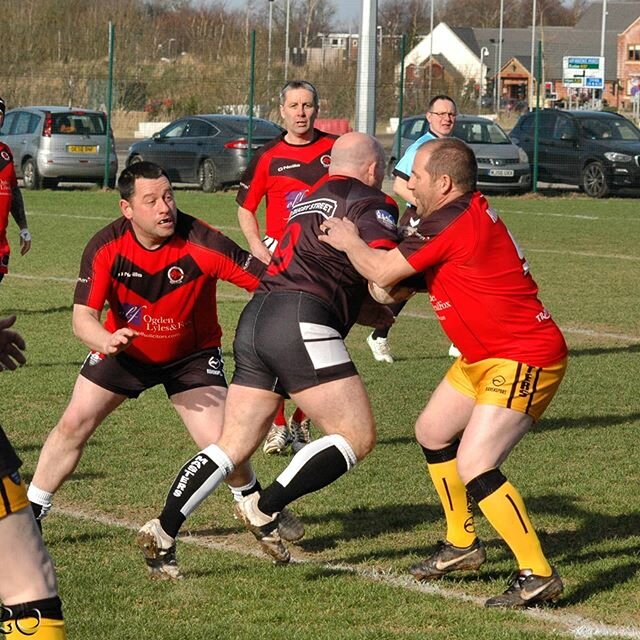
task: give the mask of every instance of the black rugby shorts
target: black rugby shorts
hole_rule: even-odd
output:
[[[197,388],[208,386],[227,387],[224,369],[224,362],[221,348],[214,347],[197,352],[179,360],[164,365],[141,363],[121,353],[114,357],[109,357],[97,352],[90,352],[81,369],[80,374],[102,388],[130,398],[136,398],[145,390],[160,384],[164,386],[167,396]]]

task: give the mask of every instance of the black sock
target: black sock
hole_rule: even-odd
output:
[[[228,474],[233,471],[233,465],[224,452],[215,445],[210,445],[195,456],[186,463],[176,477],[167,496],[164,508],[159,517],[160,523],[164,531],[172,537],[176,537],[181,526],[189,515],[209,494],[215,490]]]
[[[258,505],[259,509],[264,513],[271,514],[282,511],[285,506],[300,497],[329,485],[355,465],[356,458],[346,440],[340,436],[325,436],[307,445],[299,451],[285,470],[270,486],[263,490]],[[336,446],[336,438],[340,438],[339,446]],[[345,452],[345,445],[349,449]]]

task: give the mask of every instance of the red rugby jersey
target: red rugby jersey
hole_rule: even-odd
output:
[[[567,349],[562,333],[538,298],[538,287],[529,272],[528,264],[507,228],[481,194],[476,192],[461,197],[423,219],[413,218],[402,230],[407,237],[397,247],[416,271],[424,273],[431,304],[444,331],[469,363],[491,358],[506,358],[539,367],[554,364],[567,355]]]
[[[7,269],[8,257],[10,250],[6,234],[11,206],[13,189],[17,187],[17,180],[14,167],[12,154],[10,148],[5,144],[0,142],[0,273],[6,273]]]
[[[337,136],[314,129],[314,139],[305,145],[295,145],[287,143],[284,139],[285,134],[259,148],[242,177],[236,200],[237,204],[255,214],[263,197],[266,196],[265,234],[277,240],[281,237],[291,209],[318,184],[326,177],[330,161],[330,153]]]
[[[220,232],[192,216],[178,212],[175,234],[159,249],[149,250],[138,243],[130,222],[123,217],[106,226],[91,239],[84,251],[73,302],[101,311],[106,301],[109,305],[105,326],[109,331],[128,326],[140,334],[127,349],[127,355],[147,363],[165,363],[185,357],[204,348],[220,346],[222,331],[218,321],[216,296],[217,280],[226,280],[251,292],[257,287],[265,265]]]

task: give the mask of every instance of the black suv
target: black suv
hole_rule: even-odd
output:
[[[547,109],[539,111],[538,176],[540,180],[577,185],[589,196],[601,198],[607,196],[611,191],[623,189],[640,189],[640,130],[632,123],[621,115],[611,112]],[[530,160],[534,159],[534,132],[535,110],[520,117],[510,134],[511,139],[527,153]]]

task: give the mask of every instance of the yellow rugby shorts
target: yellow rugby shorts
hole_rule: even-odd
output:
[[[0,478],[0,519],[5,517],[13,513],[30,505],[27,496],[26,485],[17,471],[12,474]]]
[[[554,396],[564,376],[567,366],[567,357],[550,366],[541,368],[506,359],[487,359],[468,364],[463,358],[458,358],[446,374],[445,379],[459,392],[469,397],[474,398],[477,404],[488,404],[512,409],[532,416],[535,422],[540,418]]]

